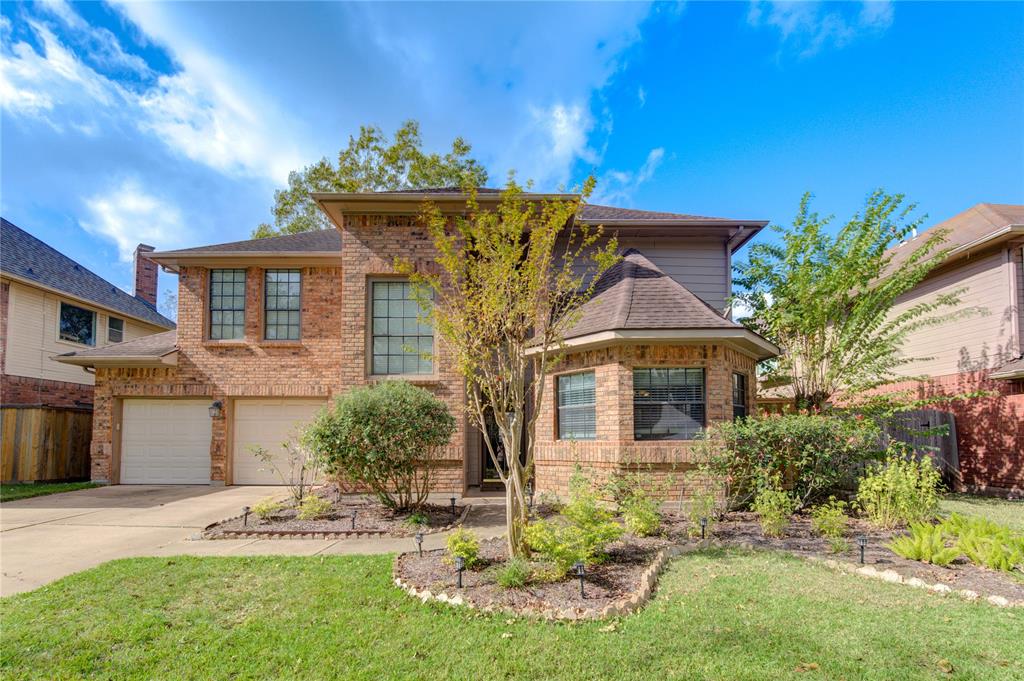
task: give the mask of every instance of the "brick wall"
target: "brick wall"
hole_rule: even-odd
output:
[[[0,378],[0,400],[5,406],[14,405],[34,405],[52,407],[89,407],[93,405],[94,397],[93,386],[68,382],[2,374]]]
[[[696,483],[685,474],[696,466],[690,441],[635,441],[633,437],[633,369],[640,367],[700,367],[705,369],[706,411],[708,423],[732,419],[732,372],[745,373],[748,377],[748,406],[753,414],[755,360],[724,345],[627,345],[569,354],[558,369],[546,379],[543,401],[537,423],[537,442],[535,450],[537,491],[565,495],[568,481],[577,463],[601,482],[614,472],[638,466],[662,479],[671,475],[675,481],[673,497],[687,493],[686,485],[695,484],[706,488],[706,482]],[[584,369],[595,369],[597,439],[590,441],[569,441],[557,439],[557,414],[555,390],[557,375]]]

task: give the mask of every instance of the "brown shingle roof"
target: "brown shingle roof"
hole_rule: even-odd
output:
[[[1012,225],[1024,225],[1024,205],[981,203],[933,227],[933,229],[943,229],[948,230],[946,241],[943,245],[943,249],[954,249],[968,245]],[[887,252],[892,254],[891,268],[903,262],[920,246],[929,235],[926,231],[904,243],[894,247]]]
[[[335,252],[341,249],[341,240],[339,232],[332,228],[273,237],[245,240],[177,250],[172,253],[190,254],[197,253],[238,252],[268,253],[289,252]],[[158,258],[163,253],[156,253]]]
[[[136,339],[102,347],[66,353],[55,356],[59,358],[74,358],[78,359],[97,358],[140,357],[161,357],[176,350],[176,329],[164,332],[145,336]]]
[[[740,325],[725,318],[697,296],[662,271],[638,250],[629,248],[623,255],[623,259],[604,274],[596,285],[594,295],[581,309],[581,318],[565,336],[568,339],[604,331],[630,329],[742,329]]]

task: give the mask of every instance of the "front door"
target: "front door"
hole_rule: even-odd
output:
[[[503,484],[487,447],[483,433],[480,433],[480,448],[482,460],[481,465],[482,477],[480,491],[503,489]],[[501,465],[505,466],[505,454],[498,427],[493,417],[493,412],[488,409],[486,413],[486,423],[488,436],[495,449],[496,456]]]

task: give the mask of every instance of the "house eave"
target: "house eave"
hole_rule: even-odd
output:
[[[184,251],[151,252],[147,257],[162,266],[165,271],[178,272],[182,266],[222,267],[242,265],[247,266],[255,265],[314,266],[340,266],[342,262],[341,256],[340,251],[282,251],[278,252],[230,251],[199,253]]]
[[[65,364],[86,367],[98,368],[102,367],[119,368],[159,368],[177,365],[178,351],[176,349],[159,356],[149,355],[127,356],[78,356],[73,354],[52,356],[51,359]]]
[[[718,343],[727,345],[756,358],[759,362],[779,355],[782,351],[777,346],[749,330],[744,328],[709,328],[707,329],[624,329],[603,331],[564,340],[560,349],[573,352],[600,348],[623,343],[667,345],[685,345]],[[539,347],[533,347],[527,350],[527,354],[534,355],[542,351]]]

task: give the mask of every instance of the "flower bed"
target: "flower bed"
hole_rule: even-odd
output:
[[[205,528],[203,535],[206,539],[263,538],[321,538],[325,539],[364,536],[410,537],[419,532],[426,534],[446,531],[460,524],[468,514],[469,506],[456,506],[454,515],[450,506],[428,504],[413,512],[394,512],[369,496],[344,494],[332,483],[317,489],[314,493],[330,502],[330,510],[321,518],[308,520],[298,518],[298,510],[294,504],[286,504],[266,520],[251,512],[246,516],[240,515],[217,522]],[[415,525],[412,521],[414,516],[419,516],[423,523]]]

